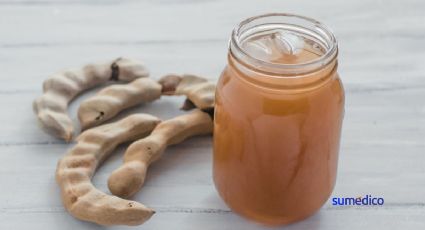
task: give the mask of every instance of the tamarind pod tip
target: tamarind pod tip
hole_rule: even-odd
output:
[[[96,191],[92,191],[83,196],[78,197],[64,202],[65,207],[70,213],[70,214],[79,219],[96,223],[100,225],[108,226],[115,225],[121,225],[134,226],[142,224],[151,218],[155,214],[154,210],[138,202],[124,199],[114,196],[109,196],[97,190]],[[95,205],[93,205],[93,201],[97,201]]]
[[[41,127],[47,132],[51,134],[56,137],[60,138],[66,141],[66,142],[70,142],[72,140],[73,136],[73,127],[72,122],[66,115],[58,114],[60,113],[48,112],[41,112],[37,114],[37,116],[38,120]]]
[[[182,78],[180,75],[174,74],[168,74],[164,76],[157,82],[162,86],[162,90],[161,90],[163,95],[174,95],[176,89],[179,83],[181,82]]]
[[[141,162],[137,161],[132,162],[128,163],[119,168],[112,172],[112,173],[108,179],[108,187],[111,193],[119,197],[127,198],[132,196],[140,190],[144,183],[147,169],[147,165]]]

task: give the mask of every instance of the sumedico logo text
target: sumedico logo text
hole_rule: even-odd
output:
[[[333,206],[381,206],[385,204],[384,198],[380,197],[374,197],[371,195],[367,195],[365,196],[360,196],[355,198],[353,197],[333,197],[331,201]]]

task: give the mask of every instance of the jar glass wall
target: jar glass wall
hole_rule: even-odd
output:
[[[216,103],[214,119],[214,145],[213,168],[214,181],[219,194],[234,211],[249,218],[266,224],[277,225],[290,223],[305,218],[319,209],[329,197],[335,184],[340,137],[344,108],[344,92],[337,70],[337,59],[338,47],[334,36],[326,26],[312,19],[300,16],[287,14],[269,14],[247,19],[237,26],[233,32],[229,47],[228,62],[218,82],[216,93]]]

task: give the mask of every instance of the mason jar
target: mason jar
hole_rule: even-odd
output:
[[[216,91],[216,104],[214,118],[214,136],[213,173],[215,186],[223,200],[233,211],[253,220],[270,225],[282,225],[303,219],[313,214],[327,201],[335,185],[340,138],[344,109],[344,91],[337,69],[338,46],[334,35],[325,25],[313,19],[297,15],[279,13],[262,15],[243,20],[233,31],[230,41],[228,55],[228,62],[219,80]]]

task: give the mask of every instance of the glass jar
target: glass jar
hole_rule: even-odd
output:
[[[288,14],[268,14],[250,18],[240,23],[233,31],[229,45],[228,62],[218,82],[216,93],[216,103],[214,119],[214,140],[213,173],[215,185],[220,195],[229,207],[237,213],[259,222],[272,225],[287,224],[308,217],[318,210],[327,200],[331,194],[335,183],[341,130],[344,111],[344,91],[337,70],[337,42],[331,31],[325,26],[317,21],[306,17]]]

